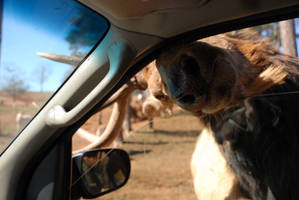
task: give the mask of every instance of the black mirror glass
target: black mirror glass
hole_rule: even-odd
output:
[[[85,198],[94,198],[102,195],[117,189],[124,185],[127,181],[129,177],[130,173],[130,162],[128,154],[124,151],[119,149],[102,149],[100,150],[94,150],[85,152],[78,156],[73,156],[74,165],[76,165],[79,172],[79,179],[73,181],[73,183],[80,185],[81,196]],[[73,191],[75,188],[72,188],[72,193]],[[77,187],[77,191],[73,192],[79,192]]]

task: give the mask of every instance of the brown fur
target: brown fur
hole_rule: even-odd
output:
[[[148,90],[148,95],[145,100],[142,106],[142,110],[144,115],[148,117],[155,117],[160,116],[164,117],[168,116],[172,114],[173,104],[172,100],[168,96],[164,85],[160,75],[156,67],[156,65],[155,60],[148,65],[140,72],[137,75],[137,81],[141,83],[140,85],[145,85]]]
[[[298,160],[297,152],[299,143],[296,139],[296,128],[290,128],[290,137],[281,131],[290,127],[290,122],[283,121],[297,118],[297,112],[296,99],[292,100],[271,99],[251,102],[244,105],[249,97],[260,97],[274,93],[289,92],[297,91],[299,86],[299,65],[296,59],[281,54],[271,46],[267,40],[247,30],[247,32],[240,32],[236,34],[219,35],[207,38],[190,44],[179,46],[161,54],[157,61],[157,65],[169,95],[178,105],[196,115],[206,124],[208,129],[219,122],[227,132],[225,136],[220,131],[216,136],[221,143],[223,154],[241,183],[253,199],[265,199],[268,185],[278,197],[288,197],[295,200],[292,188],[288,190],[279,186],[274,174],[283,179],[284,175],[289,175],[287,181],[292,179],[291,173],[298,174],[294,171],[288,170],[293,161]],[[237,121],[251,127],[250,134],[240,127],[241,131],[231,126],[226,126],[226,116],[232,113]],[[271,146],[271,150],[263,144],[279,143],[285,140],[292,142],[293,149],[286,148],[284,156],[279,151],[280,146]],[[281,165],[273,170],[271,168],[275,163],[275,159],[285,160],[288,164]],[[279,128],[273,128],[270,122],[276,115],[283,120],[274,125]],[[293,105],[294,109],[284,106],[287,104]],[[293,118],[287,116],[288,112],[292,112]],[[260,165],[266,168],[267,172],[260,169]],[[270,158],[267,158],[269,151],[273,152]],[[278,109],[287,113],[279,114]],[[275,158],[276,153],[281,157]],[[256,121],[259,117],[263,121]],[[296,127],[298,122],[293,122]],[[239,144],[239,150],[235,149]],[[261,150],[256,152],[255,148]],[[287,184],[292,182],[283,182]],[[260,143],[261,145],[254,147]]]
[[[182,107],[188,110],[199,116],[204,116],[207,114],[215,114],[230,105],[238,104],[242,104],[245,98],[261,94],[268,89],[276,85],[283,84],[286,77],[289,73],[299,74],[296,68],[298,64],[297,60],[285,55],[281,54],[273,48],[269,42],[262,37],[253,32],[247,30],[234,35],[228,34],[229,35],[222,34],[203,39],[192,44],[180,46],[173,49],[162,54],[157,61],[157,65],[162,77],[164,72],[168,77],[173,78],[171,72],[173,65],[178,63],[182,55],[187,55],[199,60],[202,64],[216,69],[214,73],[205,68],[201,73],[203,77],[208,80],[213,80],[213,86],[210,90],[214,96],[209,102],[200,102],[196,107],[188,108]],[[211,105],[211,111],[206,110],[199,104]],[[218,91],[223,89],[229,91],[222,96]],[[170,91],[168,91],[170,97],[174,99]],[[246,31],[250,36],[245,37]],[[218,107],[216,111],[212,109]]]

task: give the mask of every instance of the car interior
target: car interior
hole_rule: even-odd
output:
[[[31,13],[32,9],[39,13],[44,14],[47,8],[51,8],[54,12],[60,12],[66,15],[82,8],[90,18],[89,22],[95,29],[97,36],[89,44],[88,48],[82,48],[81,60],[74,62],[79,64],[75,67],[68,67],[69,71],[67,76],[38,110],[27,125],[15,134],[6,144],[1,147],[0,162],[0,199],[37,199],[35,200],[94,198],[113,191],[121,187],[128,181],[130,172],[130,162],[127,154],[119,149],[114,150],[110,149],[87,151],[72,155],[72,136],[83,124],[101,108],[104,103],[138,72],[155,59],[162,51],[166,51],[176,45],[189,43],[210,36],[243,28],[299,17],[299,3],[295,0],[276,1],[264,0],[241,0],[237,1],[229,0],[222,1],[208,0],[190,0],[186,1],[176,0],[161,1],[157,0],[133,0],[126,2],[119,0],[75,0],[52,1],[30,0],[23,9],[29,9],[25,16],[32,18],[38,16]],[[37,20],[39,28],[44,26],[54,34],[58,33],[58,28],[63,35],[63,26],[70,26],[74,21],[69,24],[70,17],[66,17],[67,24],[59,26],[55,23],[64,21],[58,15],[52,18],[55,22],[45,25],[47,18]],[[16,8],[15,12],[22,8],[15,0],[3,0],[3,18],[2,33],[6,27],[4,22],[9,19],[9,9]],[[122,172],[119,178],[111,179],[110,174],[102,171],[115,166]],[[5,55],[5,46],[2,46],[1,66]],[[97,173],[108,174],[108,178],[99,176],[92,176]],[[90,171],[91,165],[94,172],[89,177],[84,175]],[[8,44],[18,50],[18,43]],[[39,42],[47,47],[46,39]],[[3,35],[2,39],[3,43],[8,36]],[[58,46],[59,40],[51,45]],[[76,37],[90,37],[83,34]],[[75,49],[70,55],[76,55]],[[98,162],[105,158],[107,162]],[[78,20],[78,15],[72,18]],[[18,59],[26,59],[24,56]]]

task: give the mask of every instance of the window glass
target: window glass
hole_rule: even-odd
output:
[[[127,116],[130,120],[130,125],[123,126],[122,130],[114,141],[110,146],[122,148],[127,151],[130,155],[132,166],[130,179],[126,185],[122,189],[99,198],[100,200],[121,199],[130,199],[134,200],[141,199],[183,199],[196,200],[190,166],[190,162],[195,148],[196,143],[203,127],[196,116],[176,105],[172,106],[172,116],[165,118],[158,116],[152,118],[142,112],[145,105],[154,105],[151,110],[153,114],[155,110],[154,107],[167,108],[167,98],[161,93],[156,93],[156,101],[153,100],[153,88],[159,91],[160,86],[157,81],[151,86],[149,80],[159,80],[146,75],[149,88],[145,91],[136,91],[131,93],[129,111]],[[73,137],[73,152],[83,149],[92,143],[99,140],[104,131],[105,131],[113,110],[113,106],[110,106],[90,118],[77,132]],[[282,32],[279,22],[254,27],[244,30],[237,30],[224,34],[232,36],[242,35],[244,42],[248,38],[255,36],[270,45],[275,51],[278,50],[283,54],[287,54],[282,44],[284,40],[292,39],[291,30],[285,39],[281,36]],[[207,157],[202,158],[201,162],[204,169],[204,164],[219,163],[221,159],[217,160],[217,156],[207,143],[204,151]],[[297,40],[297,50],[299,46],[298,34],[299,32],[299,22],[298,18],[294,20],[294,32],[293,39]],[[294,95],[282,94],[277,98],[287,97],[294,98]],[[271,119],[271,115],[260,121],[263,122]],[[210,176],[204,177],[202,178],[209,183]],[[141,73],[146,73],[149,69],[145,68]],[[159,111],[162,116],[164,110],[162,109]],[[256,33],[251,36],[245,33]],[[286,134],[289,134],[288,130],[284,130]],[[226,188],[227,181],[223,184]],[[215,161],[211,158],[215,156]],[[128,131],[128,127],[132,128]]]
[[[1,38],[0,77],[0,153],[6,145],[31,119],[35,114],[51,96],[57,90],[67,77],[101,39],[109,27],[108,22],[101,16],[80,4],[72,0],[29,0],[25,2],[16,0],[5,0],[0,2],[0,20],[1,24],[0,34]]]

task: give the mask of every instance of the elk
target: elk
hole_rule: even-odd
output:
[[[31,120],[33,116],[29,114],[25,114],[22,112],[18,112],[16,116],[16,130],[19,131],[25,127]],[[34,108],[39,109],[39,107],[36,102],[33,101],[31,104],[32,104]]]
[[[16,116],[16,130],[19,131],[29,123],[32,118],[32,115],[26,114],[25,114],[22,112],[18,112]]]
[[[283,116],[283,122],[288,116],[280,114],[280,106],[270,98],[266,99],[262,96],[271,93],[285,92],[286,88],[297,91],[298,63],[294,59],[280,54],[275,50],[264,40],[253,34],[238,34],[234,36],[221,35],[215,36],[190,44],[177,47],[160,55],[156,63],[166,88],[161,84],[158,88],[156,95],[160,100],[164,99],[170,102],[170,98],[181,107],[197,116],[206,127],[200,134],[192,159],[191,166],[194,178],[195,190],[199,199],[263,199],[274,194],[275,197],[289,197],[287,193],[293,189],[279,188],[274,178],[276,172],[282,178],[282,166],[269,172],[260,171],[260,164],[251,156],[259,153],[258,160],[268,160],[263,170],[270,166],[273,166],[275,149],[275,145],[271,149],[274,153],[270,159],[265,159],[265,152],[269,153],[264,145],[260,151],[252,151],[252,147],[257,146],[269,136],[269,130],[273,125],[283,128],[284,124],[271,123],[277,121],[277,116]],[[265,116],[267,127],[255,120],[263,115],[262,111],[269,114]],[[286,158],[289,152],[292,156],[287,166],[292,166],[293,158],[297,156],[288,149],[284,155]],[[298,112],[297,107],[292,104],[294,109],[290,112],[292,117]],[[91,148],[105,145],[95,143],[87,148]],[[144,77],[140,77],[140,83],[147,85]],[[271,138],[268,142],[277,141],[277,138]],[[290,134],[294,137],[295,126]],[[258,97],[263,100],[251,100]],[[106,139],[104,144],[111,140]],[[285,108],[283,113],[288,113]],[[291,137],[295,145],[296,141]],[[243,138],[248,137],[248,141]],[[245,164],[240,161],[244,160]]]
[[[156,67],[153,62],[147,66],[127,83],[116,92],[100,109],[103,109],[110,105],[114,103],[112,113],[108,123],[103,133],[97,141],[77,151],[78,152],[84,150],[109,146],[113,142],[120,132],[123,124],[129,101],[131,93],[137,89],[142,90],[148,89],[149,95],[143,104],[142,109],[147,117],[167,116],[172,114],[172,108],[173,104],[168,97],[163,89],[162,82]],[[149,102],[148,98],[149,99],[155,99],[155,101]]]
[[[127,110],[130,97],[132,93],[136,90],[148,90],[148,96],[142,106],[142,110],[145,116],[150,117],[164,116],[168,116],[172,114],[172,108],[173,104],[166,94],[165,90],[163,88],[162,81],[154,62],[152,62],[136,75],[128,82],[123,86],[103,104],[99,111],[113,104],[112,112],[108,123],[101,135],[98,137],[82,129],[77,130],[77,134],[91,143],[83,148],[73,152],[74,153],[95,148],[100,148],[110,146],[112,143],[118,136],[122,129],[123,124]],[[54,61],[69,64],[73,66],[77,66],[81,60],[79,58],[72,56],[66,56],[48,53],[44,53],[38,52],[37,55]]]
[[[167,93],[172,100],[182,108],[194,114],[205,127],[198,140],[193,156],[191,164],[194,179],[195,189],[198,199],[299,199],[297,189],[299,185],[299,139],[297,135],[299,128],[298,118],[299,112],[298,100],[299,72],[299,65],[297,60],[278,52],[265,39],[253,32],[247,30],[238,32],[233,35],[223,34],[214,36],[191,43],[172,47],[171,49],[161,53],[156,62],[157,66],[166,88]]]

